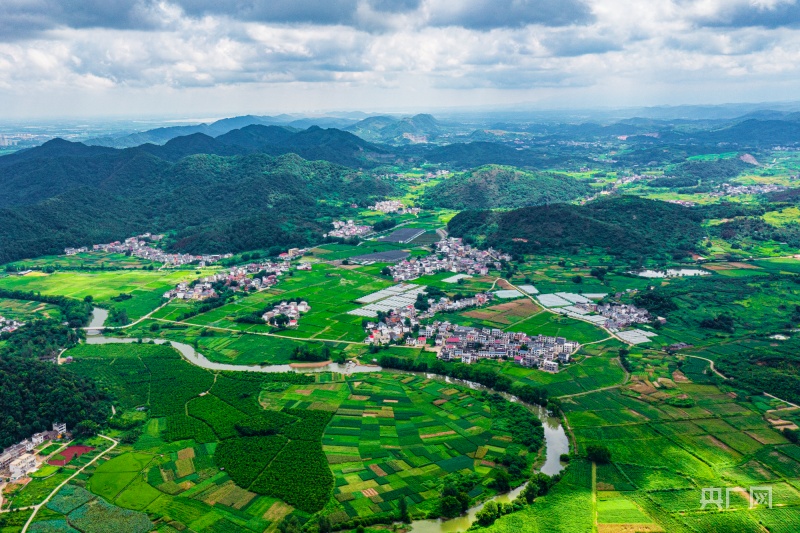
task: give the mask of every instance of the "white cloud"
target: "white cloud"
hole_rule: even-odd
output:
[[[325,11],[319,21],[290,2],[253,3],[249,21],[220,2],[193,3],[193,10],[171,1],[112,2],[95,14],[86,9],[66,17],[31,8],[25,13],[25,0],[10,0],[4,11],[24,26],[0,40],[0,92],[31,109],[48,95],[89,92],[99,103],[136,94],[139,106],[163,93],[185,105],[215,104],[215,94],[237,101],[243,111],[262,104],[258,95],[269,94],[295,104],[301,96],[318,106],[357,94],[348,107],[390,107],[398,102],[463,104],[545,99],[626,104],[632,97],[644,102],[651,98],[721,97],[719,90],[728,87],[752,99],[770,100],[783,90],[800,80],[800,32],[789,23],[775,24],[775,17],[798,7],[794,0],[640,0],[625,2],[614,0],[573,1],[571,15],[548,16],[547,8],[535,14],[526,0],[504,0],[517,18],[498,15],[496,4],[474,0],[457,5],[443,0],[410,0],[397,5],[383,0],[340,0],[350,11]],[[753,24],[743,24],[743,13],[756,15]],[[280,100],[270,99],[272,109],[280,109]],[[180,93],[196,95],[180,101]],[[43,0],[28,6],[50,4]]]

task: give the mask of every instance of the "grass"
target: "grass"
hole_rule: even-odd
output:
[[[164,293],[182,281],[189,281],[210,273],[216,269],[203,269],[196,272],[176,270],[155,271],[127,270],[91,272],[69,271],[50,274],[34,273],[24,276],[10,276],[0,277],[0,287],[15,290],[37,291],[47,295],[59,295],[77,299],[93,296],[95,303],[103,307],[114,307],[126,310],[130,319],[134,320],[145,315],[160,305]],[[117,303],[111,299],[122,293],[130,294],[132,298]]]
[[[59,308],[53,305],[32,301],[0,298],[0,315],[6,318],[24,322],[36,319],[60,319],[61,315]]]

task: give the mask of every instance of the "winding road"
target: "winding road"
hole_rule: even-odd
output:
[[[104,435],[97,435],[100,437],[113,443],[110,447],[100,453],[85,465],[79,469],[55,488],[42,502],[36,505],[32,506],[33,512],[23,527],[20,533],[26,533],[34,518],[42,506],[46,505],[54,495],[70,481],[78,475],[85,469],[97,461],[101,457],[113,449],[118,445],[118,441]]]

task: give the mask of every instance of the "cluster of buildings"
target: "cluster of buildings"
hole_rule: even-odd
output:
[[[345,221],[333,221],[334,230],[325,234],[324,237],[330,237],[347,238],[365,235],[371,232],[372,230],[371,226],[365,225],[356,225],[353,220],[349,220]]]
[[[232,257],[231,253],[225,254],[193,255],[189,254],[172,254],[153,247],[150,243],[160,241],[165,236],[147,233],[128,238],[123,241],[116,241],[105,244],[93,244],[90,250],[112,253],[129,253],[133,256],[171,266],[197,263],[202,267],[216,262],[222,259]],[[69,256],[90,251],[86,246],[78,248],[65,248],[65,255]]]
[[[278,277],[291,269],[290,261],[268,262],[252,263],[247,265],[234,267],[226,271],[213,274],[198,279],[195,283],[181,282],[173,289],[164,293],[163,297],[169,299],[203,300],[216,297],[217,295],[213,288],[214,284],[222,282],[233,290],[257,291],[278,284]],[[302,263],[296,267],[301,270],[311,270],[310,263]],[[264,272],[260,277],[251,275]]]
[[[264,313],[262,317],[269,325],[277,325],[275,319],[280,316],[284,316],[288,319],[287,326],[292,327],[296,327],[301,314],[310,311],[310,307],[306,301],[295,302],[295,301],[288,302],[284,301],[277,304],[270,310]]]
[[[520,332],[509,332],[493,328],[478,328],[453,325],[447,322],[436,322],[431,326],[427,326],[424,331],[427,338],[434,336],[436,345],[441,347],[438,358],[447,361],[457,360],[469,364],[483,358],[512,358],[522,366],[539,369],[549,372],[558,372],[560,363],[568,363],[580,346],[578,342],[568,340],[564,338],[539,335],[532,337]]]
[[[16,330],[20,327],[24,325],[24,323],[15,320],[0,316],[0,333],[10,333]]]
[[[575,307],[583,306],[598,313],[607,319],[604,326],[611,331],[615,331],[633,324],[643,324],[651,322],[652,318],[650,314],[646,309],[638,308],[632,305],[624,304],[607,304],[579,304]]]
[[[461,238],[448,238],[436,243],[436,253],[425,257],[403,261],[389,268],[393,279],[398,282],[412,280],[425,275],[443,271],[473,275],[486,275],[492,269],[498,270],[502,267],[500,261],[511,259],[510,255],[501,253],[491,248],[484,250],[480,250],[462,242]]]
[[[433,299],[427,300],[430,306],[427,311],[419,315],[423,318],[431,317],[435,314],[441,312],[453,312],[463,310],[467,308],[482,306],[490,302],[494,296],[490,293],[481,293],[473,296],[462,298],[457,300],[453,300],[448,297],[442,297],[437,300]]]
[[[725,182],[718,191],[710,193],[710,196],[714,196],[718,197],[725,196],[734,196],[752,194],[763,194],[782,191],[786,190],[786,187],[774,184],[754,185],[732,185]]]
[[[635,324],[649,324],[653,319],[652,315],[645,309],[639,308],[629,304],[613,303],[598,304],[585,299],[566,307],[565,306],[554,310],[575,318],[589,321],[610,331],[615,332]],[[658,318],[659,321],[665,322],[665,319]]]
[[[163,297],[169,299],[173,298],[178,299],[199,301],[217,297],[217,294],[214,289],[211,282],[203,281],[199,281],[191,286],[188,282],[181,282],[173,289],[164,293]]]
[[[53,423],[52,430],[34,434],[31,437],[5,449],[0,456],[0,475],[15,480],[21,478],[37,468],[37,464],[35,455],[31,453],[38,446],[45,442],[60,439],[67,434],[67,428],[65,423]]]
[[[413,334],[420,324],[420,319],[431,318],[437,313],[459,311],[467,308],[480,306],[490,302],[493,296],[488,292],[455,300],[445,297],[437,299],[431,298],[427,300],[429,307],[426,311],[419,311],[413,304],[409,303],[388,310],[379,322],[367,322],[364,327],[368,335],[364,342],[368,344],[388,344],[404,340],[406,345],[414,346],[423,345],[427,342],[427,336],[421,336]]]
[[[389,200],[385,201],[378,201],[375,205],[369,206],[370,210],[382,212],[387,214],[391,213],[406,214],[406,213],[413,214],[418,214],[421,210],[418,208],[408,208],[402,204],[402,202],[395,200]]]

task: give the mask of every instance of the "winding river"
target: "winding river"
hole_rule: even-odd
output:
[[[433,374],[385,370],[378,366],[360,365],[351,362],[345,365],[334,363],[317,367],[295,367],[284,365],[247,366],[212,362],[188,344],[162,339],[142,339],[143,343],[152,341],[158,344],[169,343],[181,353],[186,360],[197,366],[211,370],[273,373],[278,372],[334,372],[344,374],[364,373],[381,371],[420,375],[425,377],[463,386],[477,390],[495,391],[476,383]],[[548,475],[558,474],[563,468],[559,455],[569,452],[569,440],[563,427],[558,418],[550,416],[544,408],[526,403],[543,423],[545,442],[545,458],[539,470]],[[469,509],[466,514],[450,520],[414,520],[411,525],[411,533],[453,533],[467,530],[474,521],[476,515],[484,506],[485,502]],[[136,343],[139,339],[100,336],[95,332],[90,331],[86,339],[86,344]],[[490,501],[501,503],[511,502],[522,492],[524,484],[508,493],[495,496]],[[96,326],[95,321],[102,325],[109,312],[95,307],[95,313],[100,311],[105,313],[101,321],[98,315],[94,314],[91,326]],[[511,401],[522,403],[518,398],[506,393],[499,393]]]

